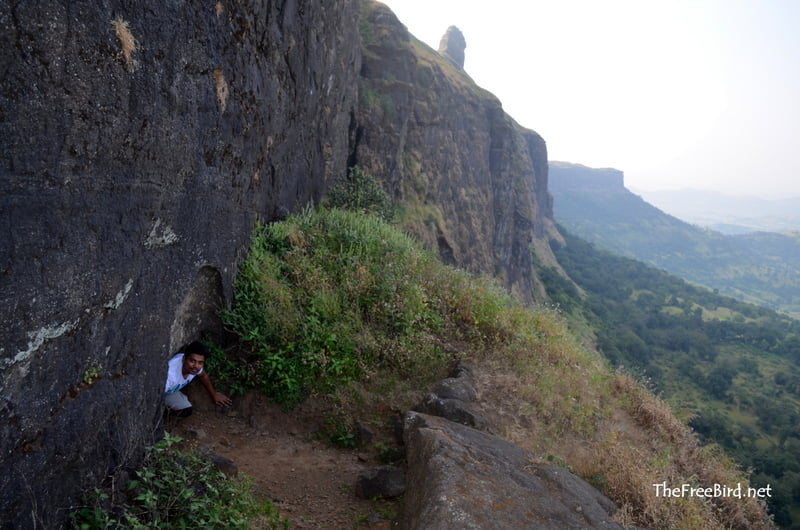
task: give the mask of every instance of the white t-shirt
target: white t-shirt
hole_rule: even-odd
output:
[[[189,374],[187,378],[184,378],[182,372],[183,359],[184,355],[183,353],[178,353],[168,361],[168,373],[165,388],[165,394],[171,394],[178,391],[189,383],[196,376],[203,372],[202,367],[198,373],[198,374]]]

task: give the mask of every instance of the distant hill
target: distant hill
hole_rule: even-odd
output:
[[[549,188],[553,196],[555,220],[573,233],[603,248],[623,256],[637,259],[685,279],[740,299],[784,312],[796,317],[800,316],[800,232],[774,233],[758,232],[736,235],[727,235],[687,223],[667,214],[625,188],[623,172],[613,169],[598,169],[562,162],[550,162]]]
[[[658,208],[687,222],[715,230],[724,234],[740,234],[760,231],[773,232],[800,231],[800,197],[769,200],[752,196],[734,196],[711,191],[704,191],[691,189],[652,191],[643,191],[632,188],[630,189]]]

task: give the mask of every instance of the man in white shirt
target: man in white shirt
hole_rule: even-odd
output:
[[[187,396],[181,390],[185,385],[186,387],[196,376],[217,406],[230,406],[233,402],[222,393],[216,392],[207,373],[203,371],[203,366],[208,353],[207,348],[201,343],[196,341],[188,345],[182,353],[178,353],[168,361],[168,370],[165,388],[165,403],[169,413],[182,418],[187,417],[192,414],[192,406]]]

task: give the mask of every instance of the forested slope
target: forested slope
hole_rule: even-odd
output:
[[[745,467],[753,470],[752,481],[773,490],[769,503],[778,523],[785,525],[796,523],[800,488],[800,436],[798,407],[800,400],[800,322],[774,311],[717,294],[634,260],[612,255],[562,230],[567,244],[554,243],[553,248],[561,266],[580,289],[551,269],[543,268],[550,295],[566,312],[589,321],[599,350],[616,365],[645,374],[681,416],[687,419],[703,440],[720,444]]]

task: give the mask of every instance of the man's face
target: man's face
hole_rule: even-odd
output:
[[[195,354],[185,354],[183,360],[183,366],[182,370],[184,377],[190,374],[197,375],[203,367],[205,358],[203,355]]]

